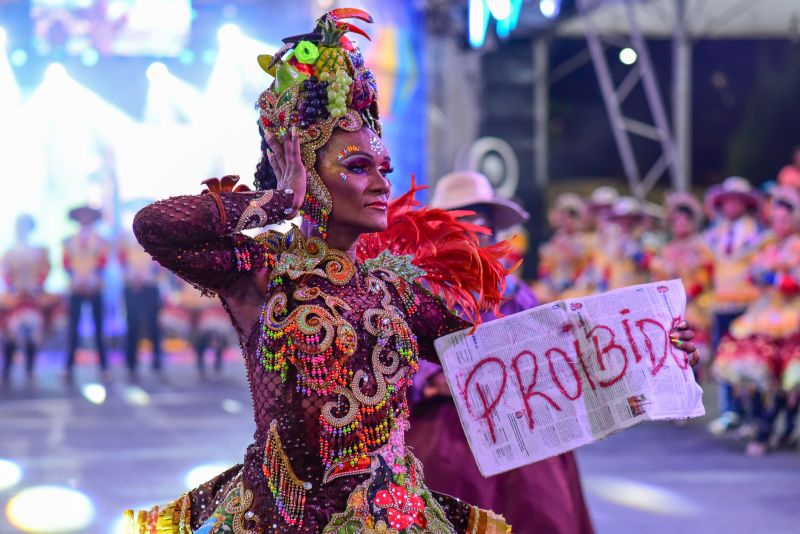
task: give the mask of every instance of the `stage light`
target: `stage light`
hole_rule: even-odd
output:
[[[234,464],[227,464],[218,463],[214,464],[204,464],[191,469],[185,478],[185,482],[187,489],[193,489],[217,476],[224,471],[230,468]]]
[[[11,64],[16,67],[24,66],[27,62],[28,58],[28,53],[23,49],[18,48],[18,49],[13,50],[9,56],[9,60]]]
[[[6,30],[2,27],[0,27],[0,49],[4,48],[7,42],[7,35]]]
[[[649,513],[661,515],[690,517],[699,514],[699,508],[684,495],[659,486],[644,483],[629,479],[605,476],[595,476],[584,479],[584,486],[588,492],[614,504]]]
[[[81,61],[85,66],[89,67],[93,66],[97,64],[99,60],[99,53],[96,49],[92,48],[88,48],[82,52],[80,56]]]
[[[619,59],[622,63],[626,65],[630,65],[634,64],[637,60],[638,56],[635,50],[631,48],[627,47],[620,50],[619,55]]]
[[[90,498],[77,490],[58,486],[38,486],[25,489],[18,493],[9,500],[6,509],[6,514],[10,523],[22,532],[30,533],[86,531],[94,519],[95,513],[94,506]],[[43,504],[47,505],[47,513],[42,513]]]
[[[561,0],[540,0],[539,5],[540,12],[547,18],[551,19],[556,17],[559,15],[561,7]]]
[[[489,10],[494,18],[498,20],[504,20],[511,15],[511,4],[510,0],[486,0]]]
[[[193,50],[185,49],[179,56],[179,61],[184,65],[190,65],[194,63],[195,59],[195,54]]]
[[[142,388],[134,385],[130,385],[125,388],[123,395],[124,398],[127,403],[133,406],[146,406],[150,404],[151,400],[150,395]]]
[[[61,80],[67,77],[67,72],[65,68],[62,64],[58,63],[51,63],[47,68],[45,72],[45,79],[49,81],[54,81]]]
[[[220,44],[225,44],[223,43],[234,41],[241,36],[241,32],[240,28],[236,25],[231,23],[227,23],[220,28],[217,35],[219,40]]]
[[[224,399],[222,402],[222,409],[226,412],[232,414],[237,414],[242,412],[243,408],[242,403],[233,399]]]
[[[93,384],[87,384],[81,387],[81,392],[84,398],[91,403],[97,405],[103,404],[107,398],[107,390],[103,385],[95,383]]]
[[[0,491],[3,491],[12,487],[19,483],[22,478],[22,469],[14,462],[8,460],[0,459]]]
[[[164,78],[169,72],[167,67],[164,63],[158,62],[153,62],[148,68],[146,72],[147,77],[151,83]]]
[[[204,63],[209,65],[213,64],[217,56],[216,51],[212,49],[208,49],[203,52],[201,58]]]
[[[469,0],[468,15],[468,33],[470,45],[474,48],[478,48],[482,46],[485,40],[489,16],[489,12],[487,11],[483,0]]]

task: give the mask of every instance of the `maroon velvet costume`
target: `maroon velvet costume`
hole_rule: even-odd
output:
[[[270,222],[281,221],[292,197],[280,191],[261,193],[221,192],[215,200],[214,195],[181,196],[154,203],[137,214],[133,229],[142,246],[161,264],[202,289],[219,294],[225,306],[226,289],[243,276],[265,276],[264,312],[261,320],[252,325],[235,325],[239,334],[254,404],[256,428],[253,444],[248,448],[243,462],[189,493],[191,529],[198,529],[238,484],[252,492],[252,503],[243,517],[245,532],[321,532],[335,514],[343,511],[354,488],[369,477],[355,468],[323,483],[326,471],[321,450],[337,450],[332,466],[358,464],[357,456],[345,454],[366,445],[368,455],[386,445],[386,436],[369,432],[387,421],[402,431],[407,413],[406,388],[416,368],[416,357],[437,361],[432,343],[437,337],[469,326],[417,283],[404,280],[389,269],[355,263],[339,251],[320,252],[321,240],[304,240],[297,231],[254,239],[233,231],[249,203],[263,194],[274,195],[263,208]],[[387,402],[373,406],[357,401],[364,415],[358,428],[346,435],[332,436],[322,423],[325,406],[334,416],[341,417],[349,410],[347,398],[343,404],[341,394],[310,387],[306,376],[315,374],[295,364],[271,368],[265,364],[268,345],[284,334],[278,330],[267,332],[266,316],[284,320],[305,306],[314,306],[317,323],[323,322],[322,336],[329,326],[323,317],[339,317],[354,329],[356,339],[353,353],[345,358],[339,345],[326,358],[325,369],[333,369],[338,361],[344,368],[345,376],[362,376],[357,385],[347,384],[363,397],[374,396],[382,384],[398,384],[397,388],[388,387]],[[262,466],[272,421],[292,470],[308,489],[302,512],[302,524],[289,526],[279,512]],[[476,509],[451,497],[434,495],[457,532],[471,531]],[[407,350],[395,372],[379,376],[376,357],[388,366],[386,355],[375,348],[402,339]],[[395,333],[376,332],[370,318],[381,317],[384,325],[392,323]],[[402,337],[403,325],[409,335]]]

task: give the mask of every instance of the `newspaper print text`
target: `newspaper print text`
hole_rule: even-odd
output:
[[[496,442],[494,412],[501,401],[521,403],[530,429],[536,427],[536,416],[531,400],[539,397],[556,411],[562,411],[566,403],[578,401],[587,389],[610,388],[623,379],[632,367],[646,365],[651,375],[656,376],[666,366],[669,357],[683,372],[686,381],[689,368],[688,357],[671,343],[670,331],[683,319],[679,317],[673,319],[669,329],[665,325],[650,317],[630,318],[630,310],[624,308],[619,311],[619,324],[601,324],[589,325],[580,314],[580,329],[567,324],[562,327],[560,335],[572,337],[571,354],[557,346],[535,352],[529,349],[521,350],[509,361],[491,354],[477,361],[466,374],[460,391],[470,415],[476,421],[485,420],[493,443]],[[480,380],[484,371],[500,377],[489,384]],[[554,387],[541,388],[541,381],[548,379]],[[621,339],[615,332],[625,332]],[[566,346],[561,340],[560,347]],[[556,371],[558,365],[562,372]]]

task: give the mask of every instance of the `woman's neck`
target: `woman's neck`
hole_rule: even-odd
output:
[[[358,240],[361,234],[353,234],[337,229],[333,231],[329,226],[328,238],[324,238],[329,247],[345,252],[351,259],[355,260],[356,256],[356,251]],[[322,235],[320,234],[316,225],[310,223],[304,219],[301,225],[301,230],[306,238],[314,237],[323,239]]]

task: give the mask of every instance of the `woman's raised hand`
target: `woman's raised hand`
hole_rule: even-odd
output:
[[[266,140],[268,147],[268,159],[277,178],[277,184],[276,189],[281,191],[289,189],[293,192],[292,209],[291,213],[287,215],[287,219],[295,217],[303,202],[305,196],[307,183],[307,173],[302,161],[299,138],[296,128],[292,128],[285,136],[282,143],[275,135],[269,135]]]

